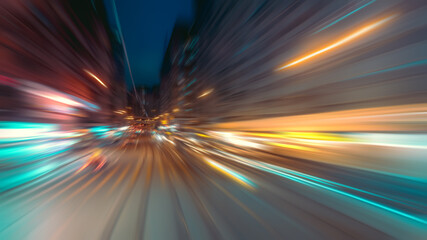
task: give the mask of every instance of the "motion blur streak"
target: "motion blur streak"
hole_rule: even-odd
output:
[[[245,185],[253,187],[253,184],[248,180],[244,177],[237,173],[225,167],[218,163],[206,158],[205,160],[212,166],[217,169],[224,173],[225,173],[238,181],[242,182]]]
[[[85,72],[96,80],[103,86],[106,88],[108,88],[98,77],[89,71],[88,70],[84,70]]]
[[[216,0],[175,0],[155,1],[121,0],[0,0],[0,239],[70,239],[145,239],[149,240],[190,239],[304,239],[384,239],[425,240],[427,232],[427,2],[415,0],[262,0],[244,1]],[[188,18],[178,12],[181,8],[189,13]]]
[[[372,0],[365,4],[350,12],[341,17],[324,27],[315,32],[316,33],[320,32],[326,29],[343,20],[353,14],[359,11],[375,2],[377,0]]]
[[[427,220],[416,217],[397,210],[372,201],[368,200],[335,188],[329,185],[338,185],[338,187],[351,188],[349,189],[354,190],[378,197],[385,198],[374,194],[353,188],[349,187],[319,178],[297,172],[291,170],[278,167],[273,165],[260,163],[253,163],[253,160],[243,158],[230,154],[224,154],[229,155],[238,159],[244,159],[246,164],[264,171],[272,173],[306,185],[318,187],[350,197],[355,199],[372,205],[386,210],[391,212],[408,218],[419,222],[427,225]]]
[[[356,31],[326,47],[307,55],[289,63],[279,68],[278,70],[281,70],[292,66],[300,63],[311,58],[323,53],[340,46],[355,39],[364,34],[370,31],[371,31],[387,22],[394,18],[396,16],[391,16],[377,21],[362,28]]]

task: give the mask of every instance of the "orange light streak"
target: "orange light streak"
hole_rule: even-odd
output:
[[[330,45],[321,49],[304,56],[285,65],[278,68],[277,70],[282,70],[289,67],[293,66],[321,54],[338,47],[355,39],[367,33],[384,24],[389,21],[395,17],[395,15],[390,16],[377,21],[362,28],[352,33]]]
[[[103,86],[106,88],[108,88],[98,77],[89,71],[85,69],[84,70],[85,72],[96,80]]]

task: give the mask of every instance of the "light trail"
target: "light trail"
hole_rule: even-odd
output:
[[[103,86],[106,88],[108,88],[98,77],[89,71],[85,69],[84,70],[85,72],[96,80]]]
[[[212,94],[213,89],[212,89],[205,91],[205,92],[198,96],[198,98],[201,98],[206,96],[210,94],[211,92]]]
[[[321,54],[338,47],[355,39],[367,33],[384,24],[389,21],[395,17],[395,15],[390,16],[377,21],[362,28],[337,41],[333,43],[328,46],[323,48],[291,62],[283,66],[278,68],[277,70],[282,70],[289,67],[293,66]]]
[[[375,2],[377,0],[373,0],[369,2],[350,12],[341,17],[324,27],[315,32],[314,34],[318,33],[334,25],[348,17],[359,11]]]
[[[297,145],[293,144],[288,144],[272,142],[268,142],[267,144],[274,146],[285,148],[293,149],[297,150],[308,151],[316,151],[316,149],[311,148]]]
[[[245,177],[234,171],[216,162],[215,162],[208,158],[204,158],[208,163],[211,166],[217,170],[230,177],[238,182],[239,182],[246,186],[253,188],[254,186],[254,184],[249,180]]]
[[[422,224],[427,224],[427,220],[419,217],[382,204],[345,191],[339,188],[346,188],[370,195],[387,199],[386,197],[348,186],[338,183],[299,172],[267,163],[257,161],[225,152],[215,152],[211,151],[209,152],[219,156],[226,157],[230,160],[234,161],[241,164],[263,171],[268,172],[311,187],[315,187],[342,195],[359,201],[379,208],[390,212],[395,214],[412,220]]]

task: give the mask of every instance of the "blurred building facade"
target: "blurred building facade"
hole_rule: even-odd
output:
[[[8,92],[12,91],[16,93],[15,97],[4,97],[10,101],[15,101],[15,105],[9,105],[6,100],[0,107],[6,114],[1,117],[22,120],[49,121],[70,123],[75,122],[86,122],[90,123],[118,121],[113,112],[117,109],[123,108],[126,103],[125,95],[123,50],[117,34],[110,26],[105,6],[102,0],[37,1],[33,0],[23,1],[5,0],[0,3],[0,37],[0,75],[5,79],[12,79],[13,84],[0,84],[1,92]],[[53,105],[63,104],[60,109],[42,107],[53,101]],[[96,78],[100,79],[106,86],[101,85]]]
[[[278,69],[286,63],[319,48],[335,42],[353,30],[378,19],[379,14],[367,10],[352,17],[352,22],[341,21],[332,27],[336,20],[328,17],[337,13],[343,14],[361,7],[362,3],[352,3],[333,1],[220,1],[196,1],[196,16],[194,25],[184,30],[179,26],[174,30],[165,59],[161,80],[162,112],[172,113],[174,109],[179,109],[177,117],[198,119],[204,122],[229,121],[304,114],[374,107],[421,103],[426,101],[427,84],[423,80],[425,74],[421,65],[423,50],[407,47],[404,43],[419,43],[423,41],[420,35],[411,34],[404,23],[384,26],[384,30],[373,33],[360,43],[355,41],[333,52],[285,70]],[[410,7],[399,3],[389,3],[375,2],[377,8],[382,8],[381,16],[390,16],[398,9],[404,15],[423,5],[421,2]],[[214,89],[208,96],[200,97],[208,89]],[[414,72],[406,71],[406,67],[411,67]],[[418,89],[409,89],[408,86],[418,86]]]
[[[183,101],[179,86],[180,86],[188,74],[188,70],[184,66],[184,60],[187,54],[184,49],[184,45],[189,41],[189,26],[179,23],[175,25],[175,26],[171,35],[170,41],[165,53],[160,73],[159,102],[159,114],[171,112],[175,109],[183,106]]]

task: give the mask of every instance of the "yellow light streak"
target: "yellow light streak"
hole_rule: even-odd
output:
[[[270,138],[289,139],[308,139],[312,140],[331,141],[349,141],[349,137],[344,137],[338,134],[329,133],[313,132],[281,132],[280,134],[276,133],[245,133],[245,135],[253,136]]]
[[[285,132],[284,135],[288,138],[307,139],[311,140],[328,141],[350,141],[351,139],[347,137],[340,136],[339,134],[328,133],[314,132]]]
[[[293,149],[297,150],[310,151],[315,151],[315,149],[307,147],[297,145],[289,144],[278,143],[272,142],[268,142],[269,145],[285,148]]]
[[[283,135],[282,134],[266,133],[246,133],[246,135],[253,136],[261,137],[274,138],[283,138]]]
[[[201,133],[196,133],[196,135],[207,138],[209,138],[209,136]]]
[[[89,71],[85,69],[84,70],[85,72],[96,80],[103,86],[106,88],[108,88],[98,77]]]
[[[390,16],[377,21],[362,28],[341,39],[334,43],[330,45],[307,55],[298,59],[278,68],[277,70],[282,70],[300,63],[316,56],[323,53],[333,49],[351,41],[372,30],[380,26],[389,21],[395,17],[395,15]]]

